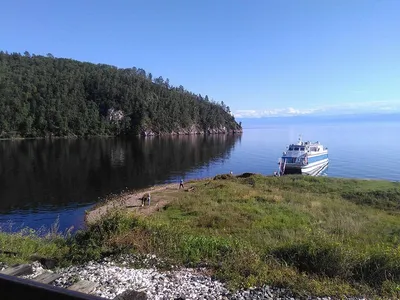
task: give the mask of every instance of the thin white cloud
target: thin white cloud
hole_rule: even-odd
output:
[[[301,115],[310,114],[316,111],[318,109],[303,109],[303,110],[290,107],[288,108],[279,109],[263,110],[239,110],[235,111],[234,116],[238,118],[258,118],[265,117],[282,116],[286,116]]]
[[[258,111],[256,110],[242,110],[236,111],[235,116],[235,117],[244,118],[248,117],[253,118],[269,117],[282,116],[287,116],[306,115],[310,114],[315,113],[319,110],[317,109],[297,109],[290,107],[288,108],[281,109],[263,110]]]
[[[260,110],[245,109],[243,110],[237,110],[233,113],[236,118],[251,118],[274,117],[288,116],[328,114],[330,115],[337,114],[354,114],[361,113],[384,112],[400,112],[400,101],[376,101],[374,102],[352,102],[339,105],[333,105],[302,109],[290,107],[286,108],[279,108]]]

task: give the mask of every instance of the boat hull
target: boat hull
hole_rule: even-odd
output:
[[[294,164],[286,164],[285,170],[285,174],[301,174],[314,176],[318,174],[327,167],[329,161],[328,157],[306,165]]]

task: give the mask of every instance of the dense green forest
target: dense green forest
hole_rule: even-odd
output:
[[[209,100],[208,96],[201,96],[185,90],[183,86],[175,87],[169,84],[169,80],[162,77],[155,78],[144,70],[136,68],[122,69],[109,65],[80,62],[72,59],[56,58],[50,54],[46,56],[31,55],[27,51],[22,55],[18,53],[9,53],[0,51],[0,138],[19,137],[78,136],[147,134],[233,132],[241,131],[241,127],[230,113],[229,107],[224,104]]]

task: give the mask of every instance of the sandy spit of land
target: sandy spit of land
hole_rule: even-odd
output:
[[[115,197],[99,205],[96,205],[86,213],[85,220],[86,224],[92,224],[100,220],[109,212],[116,209],[123,209],[129,211],[135,211],[139,214],[146,215],[153,213],[166,205],[178,196],[179,193],[186,192],[191,190],[190,183],[185,183],[185,187],[183,189],[179,189],[179,183],[175,183],[171,184],[167,184],[154,186],[147,189],[132,192]],[[142,197],[148,193],[150,193],[151,197],[150,207],[146,201],[144,206],[142,206]]]

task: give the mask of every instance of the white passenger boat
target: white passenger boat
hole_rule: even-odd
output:
[[[327,168],[329,162],[328,153],[328,149],[318,142],[303,142],[301,136],[300,136],[297,144],[292,144],[287,147],[287,149],[279,160],[279,175],[290,174],[296,173],[310,175],[314,176],[319,174]]]

